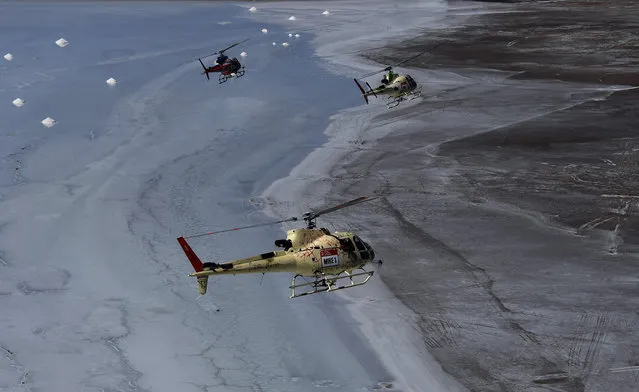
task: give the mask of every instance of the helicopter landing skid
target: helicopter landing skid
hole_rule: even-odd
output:
[[[294,276],[292,280],[292,285],[288,287],[293,290],[290,299],[318,293],[335,291],[338,290],[360,286],[368,282],[374,273],[374,271],[366,271],[362,268],[364,272],[352,274],[352,273],[344,272],[345,276],[340,275],[325,275],[323,274],[315,276],[314,281],[300,284],[296,284],[296,279],[303,276],[299,274]],[[306,292],[296,293],[296,289],[304,286],[312,286],[313,290]],[[348,279],[350,280],[350,284],[339,286],[337,284],[337,280]],[[357,282],[352,279],[355,277],[361,277]]]
[[[419,90],[415,90],[406,96],[410,98],[407,100],[412,100],[421,97],[422,93],[422,91],[420,88]]]
[[[245,73],[245,69],[246,68],[242,67],[235,73],[228,75],[226,75],[220,74],[218,80],[220,85],[221,84],[227,82],[229,79],[242,77]]]
[[[389,102],[387,105],[387,109],[390,109],[395,107],[402,103],[400,102],[413,100],[420,97],[422,93],[421,89],[409,93],[399,97],[393,99],[393,101]],[[389,99],[391,98],[393,97],[389,97]]]

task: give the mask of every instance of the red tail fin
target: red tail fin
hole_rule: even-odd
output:
[[[203,264],[195,253],[183,237],[179,237],[177,240],[193,267],[196,272],[200,272],[203,271]]]

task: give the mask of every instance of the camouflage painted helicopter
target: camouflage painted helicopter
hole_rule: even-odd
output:
[[[245,69],[236,57],[231,59],[223,53],[228,50],[244,42],[248,41],[248,39],[234,44],[226,48],[212,54],[202,57],[203,58],[209,57],[218,54],[216,61],[216,65],[210,67],[206,67],[200,58],[198,59],[204,70],[203,75],[206,75],[208,81],[209,79],[209,73],[214,73],[219,72],[220,74],[218,79],[220,84],[225,82],[232,77],[239,78],[245,74]]]
[[[273,251],[250,257],[222,263],[202,262],[187,242],[186,239],[239,230],[296,221],[297,217],[272,222],[176,238],[195,271],[189,275],[197,278],[198,291],[202,295],[206,294],[209,276],[275,272],[286,272],[295,273],[290,288],[292,292],[290,298],[360,286],[368,282],[375,271],[366,271],[363,267],[368,263],[382,264],[382,260],[374,262],[375,252],[369,245],[352,232],[331,232],[325,228],[316,228],[316,218],[349,206],[374,199],[367,197],[361,197],[342,204],[317,212],[306,212],[303,217],[307,224],[306,228],[288,230],[286,238],[275,240],[275,246],[284,250]],[[311,277],[311,282],[297,283],[297,278]],[[298,294],[295,289],[311,286],[310,290]],[[351,283],[339,286],[337,282],[348,278]],[[355,269],[363,272],[353,273]]]
[[[364,89],[356,77],[354,80],[362,94],[362,96],[368,105],[368,96],[388,95],[388,99],[392,101],[386,104],[388,109],[398,106],[403,100],[412,100],[421,97],[422,89],[409,74],[400,74],[393,72],[393,67],[397,67],[426,53],[433,50],[446,42],[441,42],[433,47],[392,66],[389,66],[379,71],[377,71],[361,76],[360,80],[382,72],[387,72],[382,79],[380,84],[377,88],[373,89],[368,82],[364,82],[368,88],[367,92]]]

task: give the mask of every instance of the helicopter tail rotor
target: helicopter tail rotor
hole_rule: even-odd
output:
[[[202,59],[198,59],[204,70],[204,72],[202,74],[206,75],[208,81],[209,79],[210,81],[209,73],[207,69],[201,60]]]
[[[368,98],[368,97],[365,91],[360,84],[356,78],[354,80],[355,82],[362,94],[362,96],[367,104],[369,103]]]
[[[354,80],[355,82],[362,94],[362,96],[367,104],[369,103],[368,98],[369,95],[376,95],[368,83],[366,83],[369,89],[369,91],[367,92],[365,91],[357,79],[355,78]]]

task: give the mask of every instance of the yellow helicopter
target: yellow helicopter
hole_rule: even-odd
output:
[[[388,67],[379,72],[389,71],[384,76],[379,87],[372,89],[368,81],[366,84],[369,90],[365,91],[356,78],[354,80],[360,90],[365,101],[368,105],[368,96],[372,95],[376,97],[379,95],[388,95],[388,98],[393,100],[387,104],[387,108],[390,109],[397,106],[403,101],[407,99],[412,100],[421,96],[421,88],[417,90],[417,84],[410,75],[401,75],[393,72],[392,67]]]
[[[370,262],[381,265],[382,261],[374,261],[375,253],[371,246],[351,232],[331,232],[325,228],[316,228],[316,218],[352,205],[376,199],[367,197],[361,197],[318,212],[306,212],[303,217],[307,224],[306,228],[288,230],[286,238],[275,240],[275,246],[284,250],[272,251],[251,257],[220,263],[202,262],[187,242],[186,239],[288,222],[297,221],[297,217],[271,222],[176,238],[195,271],[189,275],[197,278],[198,292],[202,295],[206,294],[209,275],[230,275],[254,273],[281,272],[295,273],[290,288],[292,292],[290,299],[317,293],[334,291],[364,285],[372,276],[375,271],[366,271],[363,267]],[[311,291],[295,292],[299,287],[311,287]],[[311,278],[310,282],[298,283],[297,278]],[[342,285],[337,284],[346,278],[351,283]],[[353,273],[354,269],[362,272]]]
[[[399,66],[424,54],[429,52],[442,45],[447,42],[441,42],[433,47],[392,66],[389,66],[379,71],[376,71],[362,76],[358,79],[363,79],[382,72],[387,72],[382,79],[380,84],[377,88],[373,89],[368,82],[364,82],[368,88],[366,92],[356,77],[354,79],[355,82],[362,94],[362,96],[368,105],[368,96],[388,95],[388,99],[392,99],[392,101],[386,104],[388,109],[396,107],[404,100],[412,100],[421,97],[422,89],[409,74],[400,74],[393,72],[393,67]]]

